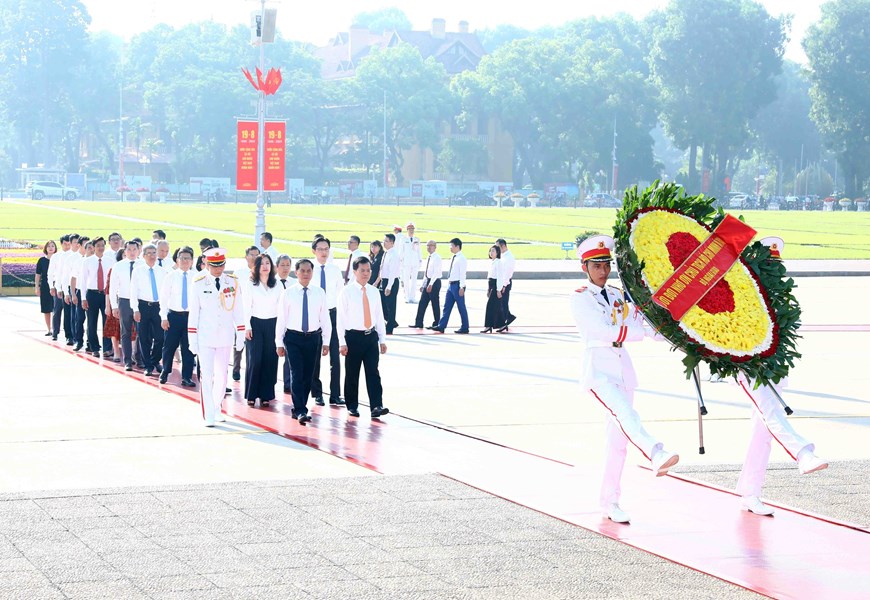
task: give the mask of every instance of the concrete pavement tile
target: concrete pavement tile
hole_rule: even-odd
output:
[[[304,569],[286,568],[277,568],[269,562],[263,562],[260,569],[255,571],[229,572],[220,571],[202,574],[202,576],[212,582],[219,588],[238,589],[248,587],[254,587],[269,588],[275,586],[291,585],[291,581],[299,581],[305,577]]]
[[[398,550],[403,548],[426,547],[434,547],[441,546],[440,537],[431,535],[423,536],[407,537],[402,535],[382,536],[369,536],[361,535],[359,538],[377,547],[390,551]]]
[[[378,548],[367,544],[358,550],[348,551],[338,546],[326,548],[318,547],[316,550],[318,554],[331,563],[336,565],[345,566],[355,564],[374,564],[380,562],[389,562],[397,560],[398,556],[397,552]]]
[[[25,571],[12,571],[4,572],[2,577],[0,577],[0,595],[5,594],[5,590],[9,588],[33,586],[36,587],[47,587],[51,586],[51,582],[43,575],[41,571],[23,570]]]
[[[11,571],[34,571],[39,569],[29,560],[22,555],[19,554],[19,556],[14,558],[0,558],[0,573],[3,573]]]
[[[411,563],[398,560],[393,560],[389,561],[360,561],[356,563],[343,565],[343,568],[349,572],[354,574],[361,578],[371,580],[373,583],[375,578],[379,579],[386,578],[400,578],[423,576],[427,574]]]
[[[439,590],[447,590],[454,586],[439,577],[425,574],[404,574],[406,575],[391,577],[377,577],[369,576],[363,578],[368,582],[377,588],[384,591],[407,593],[416,593]],[[376,574],[378,569],[372,569]]]
[[[162,592],[215,589],[214,584],[206,578],[196,574],[190,574],[188,575],[150,576],[140,576],[132,577],[131,580],[137,588],[141,590],[150,596]]]
[[[272,600],[279,598],[282,600],[315,600],[316,597],[294,585],[290,584],[284,585],[275,585],[263,587],[253,587],[231,588],[227,590],[230,593],[233,600]],[[361,600],[361,597],[355,597],[355,600]]]
[[[126,600],[145,600],[149,597],[135,586],[131,581],[124,579],[112,581],[59,583],[58,587],[63,593],[65,597],[71,600],[117,600],[122,598]]]
[[[264,529],[261,524],[253,526],[249,529],[235,530],[226,531],[216,526],[213,530],[214,535],[223,543],[232,546],[250,542],[254,540],[265,543],[274,542],[283,542],[288,540],[287,534],[280,531],[276,523],[276,530]]]
[[[49,585],[27,585],[15,587],[4,587],[0,584],[0,598],[35,600],[66,600],[67,597],[57,587]]]
[[[227,590],[213,589],[197,589],[193,590],[159,591],[150,593],[150,598],[157,600],[233,600],[233,596],[231,592]]]
[[[336,563],[330,560],[318,553],[315,553],[309,549],[308,551],[291,554],[264,555],[259,557],[254,557],[253,560],[259,564],[263,564],[267,565],[271,568],[283,569],[312,568],[318,568],[336,566]]]
[[[35,500],[27,498],[23,499],[12,499],[10,494],[0,494],[0,521],[7,517],[21,518],[30,517],[42,517],[45,513],[41,506]]]
[[[159,550],[151,550],[113,553],[105,556],[105,560],[125,576],[131,578],[158,577],[166,575],[186,575],[196,572],[191,567],[180,560],[170,552],[163,549]]]
[[[216,547],[227,543],[214,533],[194,533],[196,534],[163,535],[153,536],[146,538],[161,547],[168,549],[198,547]]]
[[[368,593],[373,593],[381,590],[372,584],[360,579],[350,580],[336,580],[309,578],[303,581],[294,583],[304,591],[316,597],[328,599],[341,598],[355,598],[360,595]]]
[[[44,566],[40,569],[45,576],[54,584],[58,584],[74,582],[91,582],[114,581],[122,578],[122,574],[118,570],[111,566],[104,563],[100,564],[81,563],[71,567],[67,565],[56,565]]]
[[[122,518],[116,515],[100,516],[79,516],[65,515],[55,518],[68,529],[77,535],[86,530],[116,528],[121,528],[129,526]]]
[[[256,571],[262,568],[262,562],[258,558],[244,555],[229,547],[221,547],[217,548],[181,548],[172,550],[179,560],[184,562],[190,571],[201,573],[228,572]]]

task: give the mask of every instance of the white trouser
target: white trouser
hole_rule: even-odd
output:
[[[600,498],[601,507],[605,508],[612,503],[618,503],[621,495],[620,481],[625,461],[627,444],[629,440],[650,461],[655,452],[664,447],[644,429],[638,414],[633,407],[634,390],[611,384],[604,384],[589,391],[609,413],[606,427],[605,442],[606,456]]]
[[[775,439],[780,444],[793,460],[796,460],[801,450],[806,449],[813,452],[815,446],[798,434],[787,420],[784,410],[771,389],[765,385],[754,391],[751,385],[742,378],[737,382],[753,402],[753,412],[751,420],[751,437],[745,461],[737,485],[737,492],[742,496],[761,496],[764,481],[771,451],[771,441]]]
[[[418,286],[417,281],[420,264],[420,262],[416,262],[412,264],[407,264],[403,263],[401,273],[402,283],[404,287],[405,299],[412,302],[417,300]]]
[[[200,378],[202,415],[206,425],[213,425],[217,416],[221,414],[221,407],[226,388],[229,360],[233,347],[200,347],[198,356],[200,365]]]

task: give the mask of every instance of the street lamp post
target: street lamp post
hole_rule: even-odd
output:
[[[259,85],[258,89],[257,112],[258,129],[257,134],[257,165],[257,193],[254,244],[258,244],[262,233],[265,232],[264,190],[265,172],[265,133],[266,91]],[[264,44],[274,42],[275,25],[277,9],[271,9],[267,10],[265,6],[266,0],[260,0],[260,14],[255,14],[253,20],[254,34],[253,43],[259,46],[259,73],[263,73],[265,69]]]

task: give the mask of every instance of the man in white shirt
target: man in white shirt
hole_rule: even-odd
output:
[[[164,339],[160,316],[160,301],[159,290],[167,271],[157,266],[157,247],[149,243],[143,250],[143,257],[145,264],[134,269],[130,286],[130,304],[133,309],[133,319],[137,323],[138,343],[143,358],[146,376],[151,376],[159,373],[162,369],[160,364]]]
[[[64,264],[64,269],[61,276],[64,289],[64,301],[70,305],[70,324],[73,344],[67,343],[67,345],[73,345],[76,352],[81,349],[84,343],[84,312],[81,308],[80,298],[75,287],[75,280],[84,257],[84,248],[81,244],[81,237],[77,234],[70,234],[70,252]]]
[[[429,254],[425,265],[422,284],[420,288],[421,298],[418,308],[414,328],[423,329],[426,309],[431,301],[433,316],[432,326],[426,327],[431,330],[438,325],[441,317],[440,304],[440,295],[442,271],[442,260],[437,251],[437,243],[433,240],[429,240],[426,247]]]
[[[165,239],[163,240],[159,240],[155,245],[157,249],[157,266],[158,266],[168,272],[174,268],[174,264],[170,257],[170,245]]]
[[[312,244],[312,250],[315,256],[313,276],[314,285],[318,286],[326,293],[326,302],[329,312],[332,326],[330,340],[323,339],[323,343],[329,345],[330,369],[329,404],[335,406],[342,406],[345,402],[341,397],[341,374],[339,346],[336,330],[336,310],[338,294],[344,286],[341,269],[330,260],[331,244],[330,240],[324,237],[315,238]],[[311,393],[317,405],[322,406],[326,404],[323,397],[324,389],[320,376],[321,357],[318,353],[315,363],[311,389]]]
[[[433,330],[440,333],[444,333],[454,304],[456,304],[461,317],[461,327],[454,332],[460,334],[468,334],[470,330],[467,311],[464,298],[466,285],[467,260],[462,253],[462,242],[458,237],[450,240],[450,250],[453,255],[448,272],[448,288],[446,293],[444,311],[439,323]]]
[[[275,264],[280,255],[277,249],[273,245],[273,238],[272,234],[268,232],[263,232],[260,237],[260,246],[263,254],[268,254]]]
[[[64,293],[61,280],[65,262],[69,256],[71,245],[70,236],[67,234],[60,237],[59,251],[51,257],[47,276],[51,294],[54,299],[54,305],[52,317],[52,340],[57,341],[62,321],[66,340],[71,341],[72,333],[70,325],[70,314],[69,305],[64,302]]]
[[[356,235],[351,235],[348,240],[347,245],[349,254],[344,272],[344,282],[346,284],[353,280],[352,263],[353,260],[360,256],[364,256],[365,254],[359,247],[361,242],[360,237]]]
[[[279,356],[285,356],[285,363],[289,363],[291,392],[293,407],[291,414],[301,425],[311,421],[307,406],[307,402],[313,380],[315,364],[318,356],[326,356],[330,350],[328,340],[332,339],[333,327],[327,304],[326,292],[317,285],[311,285],[314,265],[310,259],[300,259],[296,264],[296,274],[298,282],[282,292],[279,303],[276,327],[276,348]]]
[[[389,413],[389,409],[383,406],[383,389],[378,367],[380,354],[386,353],[386,327],[380,302],[380,296],[377,290],[367,283],[371,274],[371,265],[369,259],[363,256],[355,259],[352,265],[355,280],[344,287],[339,297],[337,323],[340,352],[345,358],[346,375],[345,380],[345,397],[349,416],[359,417],[359,379],[361,366],[365,368],[366,389],[370,404],[372,418],[378,418]]]
[[[406,303],[417,303],[417,277],[419,270],[421,261],[420,244],[420,239],[415,236],[415,223],[409,222],[406,227],[407,235],[402,237],[402,248],[400,252],[402,259],[402,269],[401,273],[402,283],[404,287]]]
[[[109,235],[108,241],[109,245],[108,252],[111,256],[114,262],[115,256],[124,243],[122,236],[118,232],[114,232]]]
[[[126,371],[132,371],[134,359],[132,344],[132,334],[134,326],[133,311],[130,302],[130,286],[133,272],[136,267],[144,263],[137,259],[138,251],[138,243],[131,240],[125,244],[125,258],[113,267],[109,293],[111,298],[110,302],[113,307],[113,316],[119,320],[121,332],[121,345],[124,358]]]
[[[106,242],[103,237],[98,237],[93,242],[95,254],[85,259],[82,264],[81,293],[83,299],[82,306],[87,313],[87,338],[89,351],[96,357],[100,357],[100,345],[97,335],[97,320],[101,318],[101,327],[105,327],[106,313],[106,284],[108,272],[115,260],[110,263],[105,255]],[[108,351],[111,347],[111,341],[104,337],[102,344],[103,350]]]
[[[276,260],[277,284],[281,286],[284,291],[296,283],[290,278],[290,273],[292,269],[292,260],[290,256],[285,254],[280,254]],[[285,393],[292,393],[291,383],[292,377],[289,362],[286,357],[283,364],[283,387]]]
[[[176,256],[177,268],[167,273],[159,290],[160,304],[159,311],[164,337],[162,356],[162,369],[159,380],[162,385],[166,382],[173,369],[173,361],[176,350],[181,346],[181,385],[187,387],[196,387],[192,380],[194,361],[194,357],[189,348],[188,328],[189,310],[193,279],[195,275],[191,269],[193,265],[194,253],[192,248],[186,246],[179,249]]]
[[[398,326],[396,319],[396,303],[399,287],[399,280],[401,273],[400,250],[396,246],[396,238],[394,234],[387,233],[383,239],[384,255],[380,269],[382,302],[387,335],[392,335],[394,328]]]
[[[499,238],[496,242],[500,249],[501,253],[501,263],[506,284],[501,290],[502,294],[501,299],[502,311],[505,321],[503,329],[505,329],[517,318],[509,311],[509,300],[512,287],[512,279],[515,268],[515,258],[511,251],[509,250],[505,239]]]

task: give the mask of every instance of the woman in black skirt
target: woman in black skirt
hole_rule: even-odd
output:
[[[251,283],[242,293],[245,308],[246,326],[246,350],[245,397],[249,405],[253,406],[258,397],[262,407],[268,406],[269,402],[275,399],[275,387],[277,380],[278,358],[276,350],[275,335],[279,300],[283,289],[277,285],[276,270],[271,258],[268,254],[260,254],[255,260],[250,279]]]
[[[505,329],[501,306],[502,290],[505,284],[503,273],[503,266],[501,262],[501,253],[499,245],[493,245],[489,250],[489,256],[491,261],[488,273],[488,279],[487,302],[485,312],[485,317],[484,328],[480,333],[492,333],[495,328],[500,332]]]
[[[371,274],[369,280],[369,284],[379,288],[380,284],[380,268],[384,254],[382,242],[377,240],[372,242],[371,241],[369,258],[371,263]]]
[[[54,303],[54,299],[51,294],[47,276],[50,258],[57,252],[57,247],[54,241],[50,240],[43,246],[43,252],[44,256],[39,258],[36,266],[35,285],[35,293],[40,299],[40,308],[45,320],[47,331],[46,336],[52,336],[51,321],[51,314],[53,310]]]

